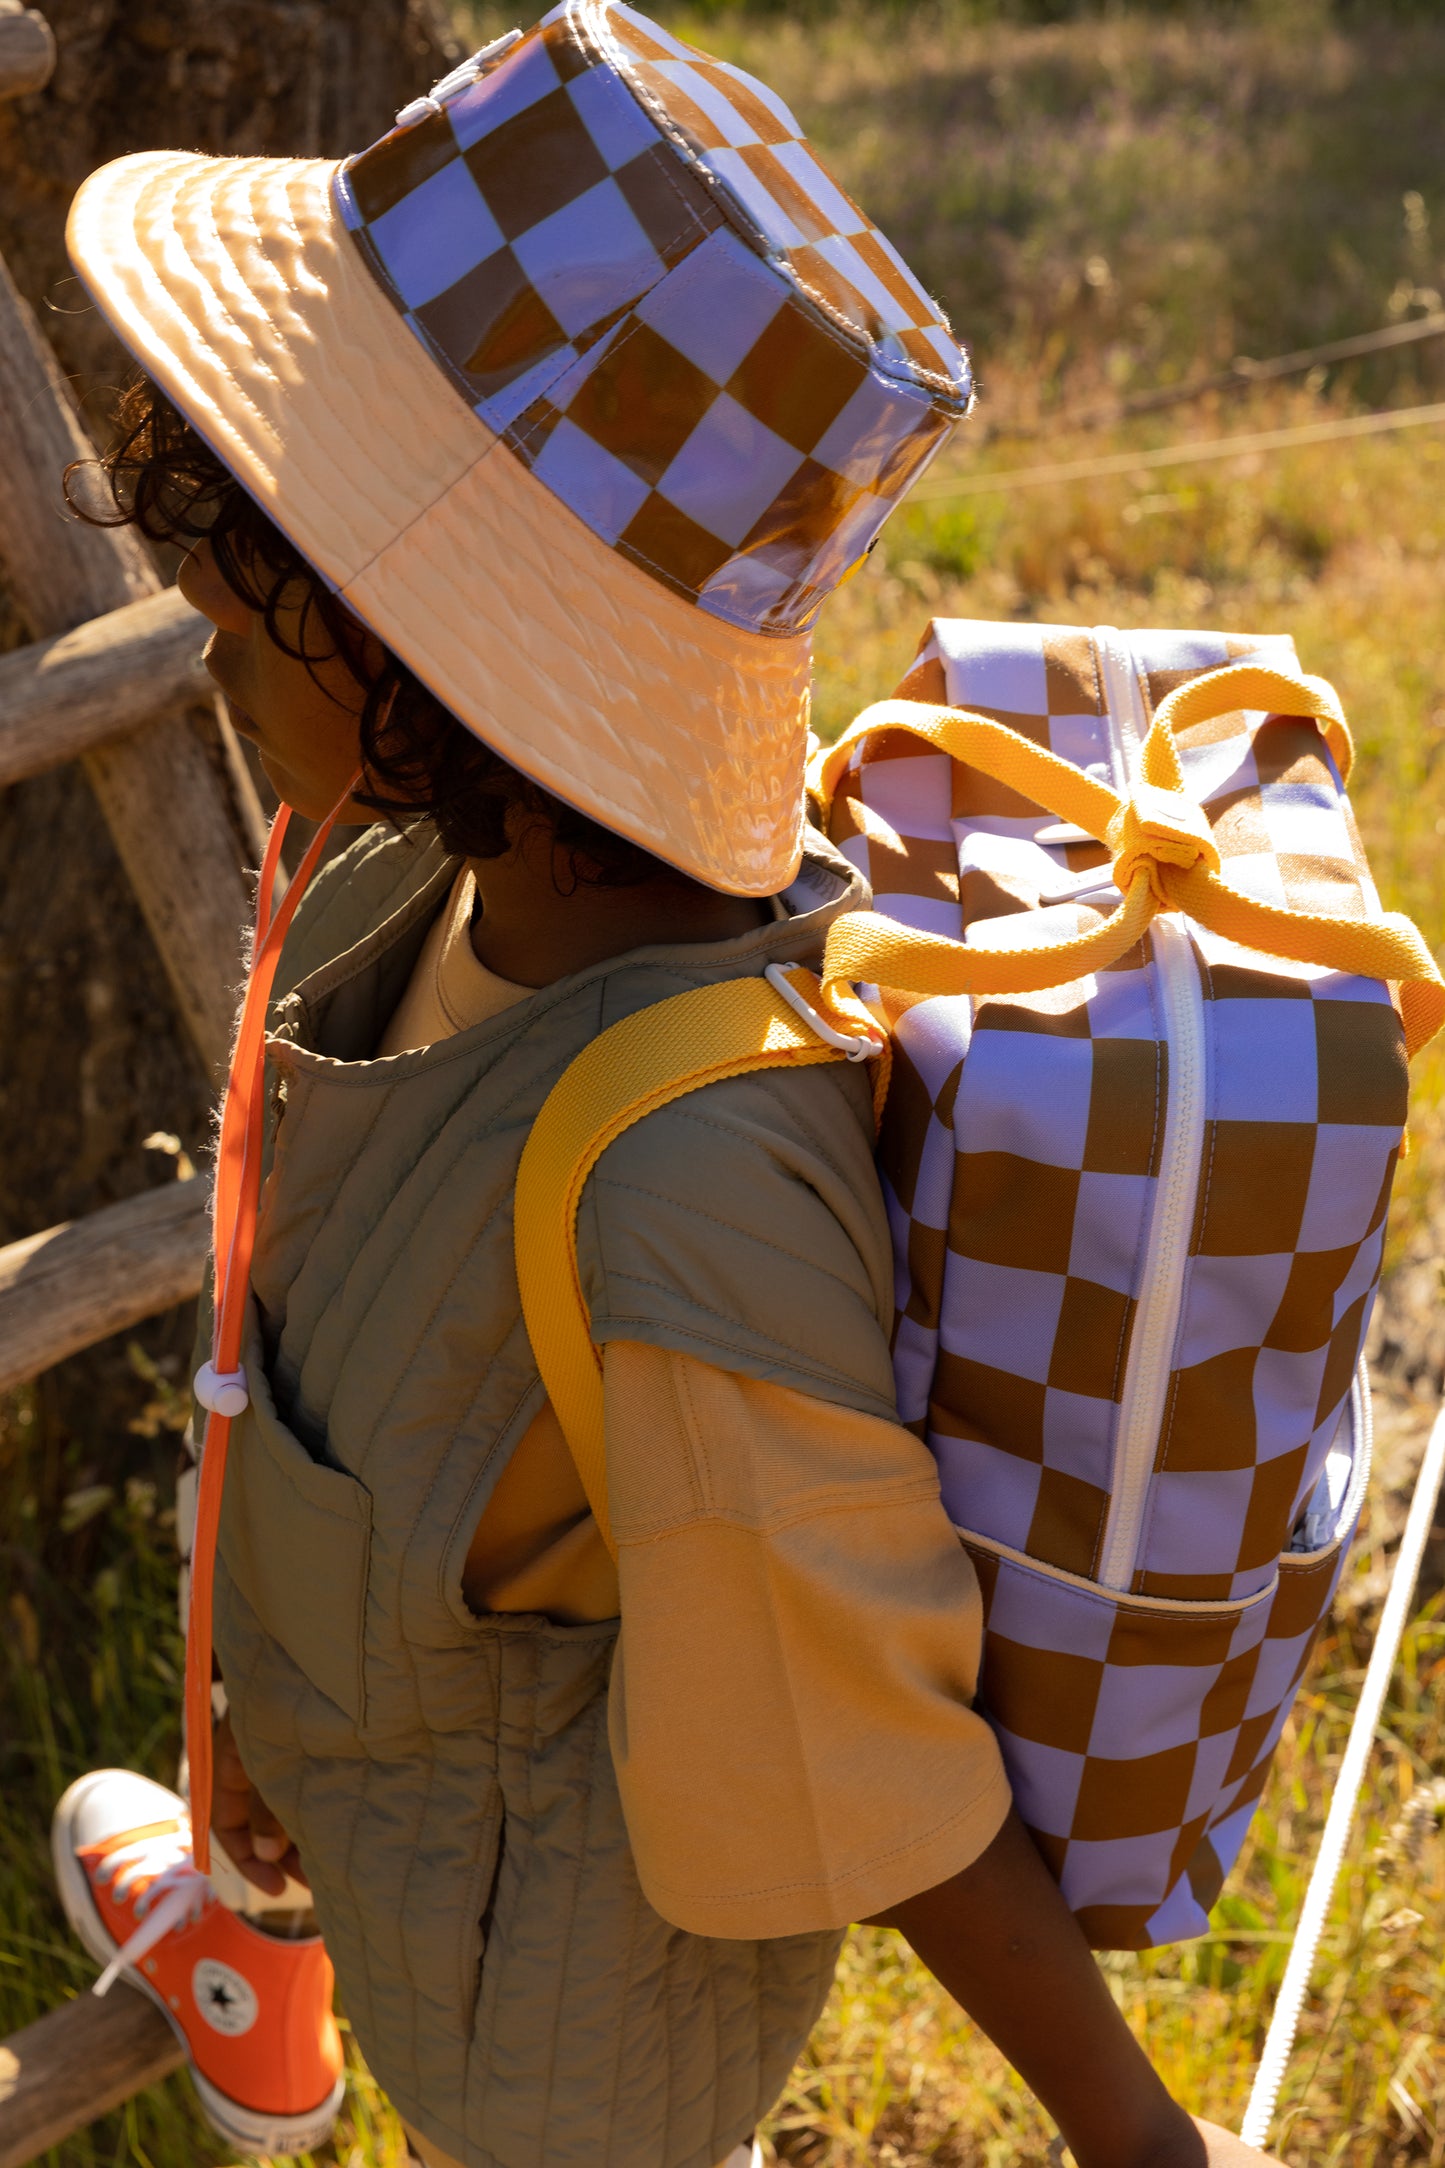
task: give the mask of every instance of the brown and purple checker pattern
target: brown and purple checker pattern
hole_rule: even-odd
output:
[[[894,251],[826,172],[785,106],[764,86],[610,0],[567,0],[522,41],[454,77],[337,176],[337,201],[345,224],[408,325],[479,418],[606,544],[708,612],[750,631],[802,631],[972,401],[968,366],[943,317]]]
[[[1044,1570],[978,1538],[965,1537],[984,1594],[985,1632],[979,1694],[1002,1745],[1016,1804],[1096,1948],[1143,1948],[1200,1934],[1238,1853],[1341,1572],[1359,1495],[1348,1498],[1345,1526],[1317,1551],[1285,1553],[1272,1583],[1245,1604],[1180,1604],[1107,1592]]]
[[[1017,999],[894,1001],[895,1072],[880,1148],[901,1284],[894,1359],[902,1412],[936,1453],[946,1507],[1009,1600],[990,1614],[983,1687],[1029,1819],[1053,1849],[1067,1892],[1102,1940],[1136,1944],[1203,1929],[1206,1890],[1232,1858],[1320,1612],[1300,1625],[1301,1588],[1326,1596],[1358,1497],[1360,1414],[1352,1386],[1380,1266],[1386,1204],[1404,1116],[1404,1049],[1386,986],[1262,956],[1190,926],[1205,1097],[1187,1257],[1165,1347],[1166,1381],[1128,1573],[1107,1589],[1098,1581],[1119,1469],[1116,1458],[1176,1061],[1153,936],[1095,978]],[[879,910],[959,941],[987,922],[989,943],[1080,931],[1118,904],[1104,850],[1023,798],[894,728],[864,740],[834,798],[830,833],[872,882]],[[1208,809],[1228,880],[1272,902],[1355,917],[1379,908],[1336,770],[1313,721],[1240,712],[1193,728],[1180,742],[1187,786]],[[1122,788],[1127,740],[1109,711],[1099,643],[1087,629],[936,621],[900,693],[985,714]],[[1289,641],[1146,631],[1122,636],[1148,712],[1178,683],[1246,655],[1296,670]]]

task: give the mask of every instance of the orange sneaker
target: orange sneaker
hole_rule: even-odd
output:
[[[293,1941],[269,1936],[223,1906],[193,1862],[189,1816],[180,1796],[132,1771],[89,1772],[70,1786],[54,1811],[52,1848],[60,1896],[73,1929],[104,1970],[93,1991],[102,1995],[119,1976],[141,1988],[164,2012],[186,2048],[195,2087],[208,2119],[221,2136],[245,2153],[271,2155],[309,2151],[325,2139],[334,2123],[343,2093],[341,2044],[332,2012],[333,1971],[319,1935]]]

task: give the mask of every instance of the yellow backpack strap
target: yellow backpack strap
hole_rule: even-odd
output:
[[[685,992],[632,1015],[606,1030],[571,1063],[549,1095],[533,1126],[520,1162],[515,1195],[515,1257],[524,1318],[538,1367],[605,1543],[615,1557],[608,1507],[601,1365],[577,1268],[576,1219],[583,1188],[599,1157],[633,1122],[710,1082],[755,1071],[859,1058],[862,1039],[878,1045],[879,1029],[850,992],[825,1005],[817,977],[794,966],[773,966],[769,977],[734,980]]]

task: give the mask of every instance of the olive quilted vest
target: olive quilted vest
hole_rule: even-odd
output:
[[[752,1943],[696,1937],[668,1925],[640,1894],[607,1747],[606,1695],[617,1621],[564,1628],[533,1616],[473,1616],[461,1597],[461,1565],[481,1510],[543,1395],[520,1315],[512,1252],[512,1185],[531,1122],[567,1062],[618,1017],[692,986],[817,956],[827,922],[867,892],[832,846],[811,843],[790,919],[718,946],[644,949],[557,983],[484,1025],[416,1053],[370,1059],[457,867],[441,853],[373,829],[317,880],[287,943],[269,1053],[277,1126],[253,1263],[252,1405],[233,1433],[220,1532],[214,1635],[246,1767],[299,1845],[350,2020],[376,2075],[408,2122],[470,2168],[712,2168],[773,2103],[827,1993],[840,1937],[831,1931]],[[705,1124],[671,1107],[630,1132],[605,1158],[582,1204],[580,1256],[596,1336],[646,1340],[879,1415],[893,1416],[893,1385],[873,1320],[888,1322],[892,1265],[872,1157],[868,1079],[842,1063],[710,1086]],[[836,1277],[839,1243],[830,1216],[852,1236],[853,1280]],[[727,1200],[725,1214],[699,1215],[698,1196]]]

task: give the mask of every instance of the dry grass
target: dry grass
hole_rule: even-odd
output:
[[[1376,7],[1339,22],[1316,0],[1271,0],[1214,12],[1130,12],[1030,28],[966,3],[743,15],[720,0],[702,34],[776,83],[947,304],[976,351],[985,403],[953,463],[967,473],[1445,395],[1445,343],[1086,438],[1059,434],[1059,416],[1103,395],[1364,328],[1432,305],[1442,278],[1438,116],[1445,84],[1445,25],[1431,8],[1406,21]],[[1339,684],[1361,748],[1355,796],[1386,900],[1413,913],[1436,942],[1445,924],[1445,431],[906,509],[826,619],[819,642],[818,720],[830,732],[896,682],[930,614],[1290,630],[1305,664]],[[52,1800],[76,1771],[107,1757],[166,1772],[174,1766],[177,1662],[164,1496],[132,1491],[67,1530],[63,1502],[96,1471],[34,1464],[23,1399],[0,1424],[0,1511],[9,1541],[0,1736],[7,1742],[6,1814],[0,1824],[0,2000],[14,2025],[87,1978],[51,1897],[42,1833]],[[1280,2151],[1300,2168],[1445,2163],[1442,1951],[1445,1846],[1425,1816],[1410,1848],[1381,1849],[1407,1802],[1445,1772],[1445,1555],[1436,1543],[1426,1603],[1409,1637],[1290,2079]],[[1343,1596],[1242,1863],[1202,1943],[1106,1965],[1116,1994],[1172,2087],[1198,2111],[1236,2122],[1337,1766],[1427,1410],[1401,1388],[1381,1398],[1381,1479]],[[1051,2133],[1026,2092],[891,1936],[862,1932],[850,1942],[835,1997],[773,2126],[779,2157],[813,2168],[1042,2165]],[[65,2168],[134,2161],[161,2168],[221,2159],[176,2080],[61,2150]],[[1434,1210],[1445,1065],[1426,1061],[1417,1084],[1416,1150],[1400,1192],[1395,1247]],[[390,2111],[359,2064],[335,2155],[350,2168],[398,2168],[401,2142]],[[469,17],[481,35],[506,23],[482,6]],[[1047,443],[1006,437],[1005,426],[1041,426]]]
[[[1014,420],[1035,419],[1099,386],[1151,385],[1242,354],[1278,353],[1378,323],[1440,283],[1428,217],[1438,168],[1439,24],[1432,9],[1409,21],[1378,5],[1344,29],[1326,0],[1257,0],[1255,5],[1093,7],[1089,20],[1023,25],[1009,15],[1086,13],[1070,7],[1019,9],[937,0],[931,5],[784,9],[762,21],[725,4],[665,10],[675,27],[759,71],[792,102],[841,175],[901,248],[977,352],[988,412]],[[1406,191],[1424,192],[1425,224],[1406,228],[1401,207]],[[1398,383],[1384,367],[1362,380],[1366,395]]]

